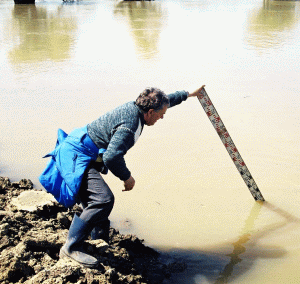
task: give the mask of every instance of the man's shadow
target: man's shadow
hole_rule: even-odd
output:
[[[266,202],[255,202],[237,241],[231,244],[233,247],[232,252],[225,255],[219,252],[223,250],[224,245],[218,246],[211,250],[206,251],[184,250],[169,251],[168,254],[175,258],[189,263],[185,272],[176,274],[166,283],[203,284],[212,283],[216,284],[229,283],[237,278],[251,269],[255,262],[261,258],[269,259],[276,258],[281,258],[285,256],[287,252],[283,247],[277,246],[265,246],[258,244],[259,240],[268,235],[290,224],[294,224],[293,228],[300,225],[300,219],[270,203]],[[254,232],[253,228],[256,220],[262,208],[266,208],[271,211],[280,215],[284,220],[264,227]]]

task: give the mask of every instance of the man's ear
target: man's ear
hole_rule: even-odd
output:
[[[151,117],[152,113],[153,115],[154,109],[149,109],[147,113],[145,113],[145,117],[147,118]]]
[[[148,113],[150,116],[154,113],[154,109],[149,109]]]

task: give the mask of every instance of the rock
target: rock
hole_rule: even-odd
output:
[[[109,246],[104,240],[100,239],[96,240],[90,240],[86,241],[92,246],[89,246],[88,251],[93,252],[93,251],[92,247],[94,246],[98,254],[100,254],[106,251]]]
[[[3,189],[10,187],[11,185],[9,178],[5,177],[0,177],[0,188]]]
[[[19,182],[19,186],[20,188],[31,189],[33,188],[33,184],[31,180],[29,179],[21,179]]]
[[[29,190],[30,191],[25,191],[21,193],[18,197],[12,199],[11,203],[15,206],[16,206],[18,210],[21,210],[33,212],[38,210],[38,208],[45,206],[43,205],[51,204],[55,202],[56,202],[53,196],[45,191]]]

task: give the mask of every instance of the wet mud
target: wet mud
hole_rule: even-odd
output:
[[[86,249],[93,255],[99,259],[99,266],[95,269],[86,268],[71,260],[64,258],[59,260],[59,250],[64,243],[74,214],[82,210],[77,204],[71,209],[65,208],[53,200],[47,200],[43,202],[33,200],[34,196],[44,192],[34,189],[32,182],[28,179],[23,179],[18,182],[12,182],[6,177],[0,177],[0,270],[0,284],[17,283],[75,283],[79,284],[106,283],[162,283],[174,273],[179,273],[185,270],[186,264],[173,259],[167,263],[163,262],[158,251],[145,245],[143,240],[134,235],[128,234],[120,234],[118,230],[110,227],[110,236],[109,245],[104,252],[102,246],[89,240],[85,242]],[[20,196],[28,192],[33,193],[26,203],[20,205],[16,201]]]

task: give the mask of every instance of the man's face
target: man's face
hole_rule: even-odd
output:
[[[155,124],[159,119],[163,119],[164,115],[166,112],[168,108],[168,107],[166,104],[161,110],[157,111],[151,109],[146,113],[144,114],[144,118],[146,122],[146,125],[151,126]]]

